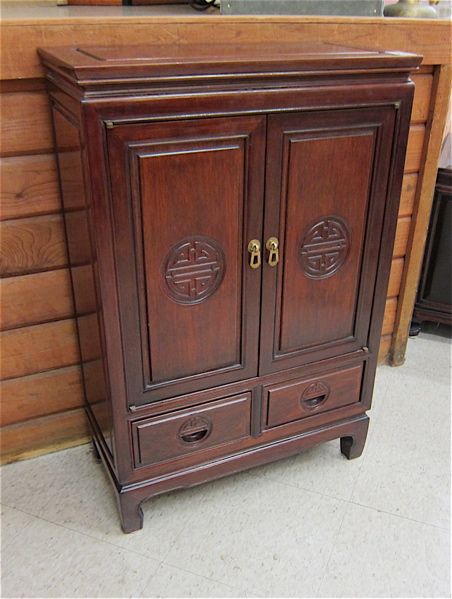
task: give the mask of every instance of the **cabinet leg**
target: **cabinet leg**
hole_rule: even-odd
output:
[[[363,451],[367,436],[369,422],[369,418],[366,416],[355,423],[353,431],[349,436],[340,437],[340,445],[342,454],[348,459],[354,459],[360,457]]]
[[[101,461],[101,456],[95,440],[94,437],[91,437],[91,444],[93,455],[94,460],[98,463],[102,462]]]
[[[141,507],[142,499],[134,496],[133,492],[128,492],[130,493],[117,494],[117,499],[123,533],[130,533],[142,529],[143,525],[143,512]]]
[[[414,337],[418,336],[421,331],[423,323],[422,321],[412,320],[410,325],[409,336],[410,337]]]

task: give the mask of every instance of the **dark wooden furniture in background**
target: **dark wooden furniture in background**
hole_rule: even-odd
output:
[[[413,317],[414,328],[424,321],[430,321],[448,324],[452,324],[452,169],[439,169],[435,191],[429,231],[426,246],[423,265]]]
[[[129,532],[142,527],[141,501],[158,493],[198,483],[291,454],[337,437],[347,458],[359,457],[364,447],[388,284],[413,94],[409,73],[421,60],[413,55],[358,50],[320,44],[222,45],[209,46],[72,47],[39,51],[47,72],[53,115],[87,409],[97,448],[114,483],[124,531]]]

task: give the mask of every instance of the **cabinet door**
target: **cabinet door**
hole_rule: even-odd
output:
[[[257,375],[261,269],[250,268],[247,247],[251,239],[261,239],[265,149],[265,117],[244,117],[173,121],[162,123],[117,126],[107,131],[115,229],[115,242],[121,304],[120,308],[130,402],[136,405]]]
[[[272,266],[264,259],[261,358],[260,373],[273,372],[281,368],[292,367],[355,350],[367,345],[387,193],[388,175],[391,161],[396,107],[353,109],[291,115],[277,115],[269,117],[264,244],[271,237],[278,238],[280,262]]]

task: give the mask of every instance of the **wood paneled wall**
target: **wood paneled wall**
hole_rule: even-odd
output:
[[[7,462],[86,442],[88,433],[82,407],[83,402],[69,276],[48,102],[35,47],[42,45],[90,41],[95,37],[97,43],[112,43],[109,22],[79,20],[77,32],[71,20],[50,23],[21,21],[7,23],[3,33],[3,44],[7,49],[2,68],[2,112],[0,165],[2,173],[0,290],[2,297],[1,329],[2,343],[2,404],[1,415],[2,437],[2,461]],[[432,143],[432,134],[438,137],[446,115],[438,112],[438,89],[444,95],[445,84],[439,77],[441,67],[450,57],[439,58],[437,31],[431,27],[422,36],[423,47],[432,50],[415,78],[416,89],[391,276],[379,359],[385,360],[390,350],[400,307],[399,297],[407,276],[407,248],[413,236],[413,221],[418,213],[426,162],[435,158],[439,142]],[[215,27],[205,28],[206,17],[182,17],[176,16],[147,20],[147,30],[141,30],[143,20],[121,21],[115,25],[118,43],[148,41],[154,37],[166,43],[206,40],[215,35],[218,40],[230,41],[232,35],[243,40],[263,41],[271,37],[297,40],[304,30],[310,39],[322,39],[347,44],[359,39],[363,45],[363,28],[378,24],[380,35],[375,38],[365,38],[365,45],[381,46],[388,33],[378,19],[353,22],[340,18],[332,30],[330,21],[298,19],[299,29],[294,28],[294,21],[271,18],[214,20]],[[385,44],[388,49],[413,51],[413,30],[406,24],[402,33],[394,25],[394,30],[401,39],[391,45]],[[13,40],[22,39],[27,34],[27,44],[18,44],[16,55],[12,49]],[[419,32],[417,22],[412,26]]]
[[[66,249],[48,100],[43,82],[26,81],[3,86],[2,100],[1,149],[0,167],[2,172],[1,204],[0,271],[2,359],[1,369],[2,389],[1,417],[3,462],[87,441],[77,346]]]

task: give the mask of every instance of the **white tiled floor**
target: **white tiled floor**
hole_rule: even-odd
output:
[[[74,598],[79,597],[133,598],[176,597],[450,597],[450,459],[451,341],[428,324],[418,338],[410,339],[406,364],[400,368],[379,367],[369,436],[362,458],[350,462],[341,456],[338,441],[328,443],[310,452],[189,490],[175,492],[144,503],[145,529],[127,536],[121,533],[110,483],[86,446],[6,466],[2,471],[2,597]],[[440,329],[450,336],[450,329]]]

